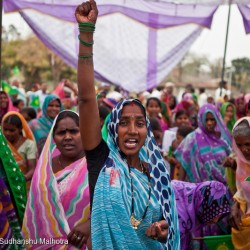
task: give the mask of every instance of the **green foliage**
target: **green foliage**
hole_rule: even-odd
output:
[[[36,82],[48,82],[55,86],[61,79],[66,78],[76,82],[76,70],[71,68],[67,65],[56,55],[47,48],[43,44],[38,38],[34,36],[30,36],[29,38],[23,39],[18,38],[14,40],[3,39],[2,44],[2,79],[7,80],[14,76],[13,68],[18,68],[25,79],[24,83],[26,90],[30,89],[32,84]]]

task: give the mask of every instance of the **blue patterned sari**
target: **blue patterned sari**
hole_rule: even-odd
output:
[[[154,138],[148,119],[147,122],[148,135],[144,144],[140,151],[140,156],[141,160],[148,163],[152,193],[149,206],[145,217],[142,221],[137,230],[134,230],[130,222],[132,197],[131,194],[131,180],[127,163],[120,153],[118,145],[118,136],[117,134],[120,116],[124,105],[134,102],[144,109],[140,102],[136,100],[126,100],[119,103],[112,111],[108,128],[108,137],[107,142],[110,152],[104,166],[99,175],[94,194],[91,222],[92,243],[93,249],[133,249],[137,250],[150,249],[171,249],[178,250],[180,247],[180,239],[177,213],[174,194],[167,169]],[[132,179],[134,190],[134,210],[136,218],[142,218],[148,202],[149,192],[148,177],[135,169],[131,168]],[[166,244],[161,243],[146,236],[144,231],[153,223],[163,219],[167,220],[169,226]]]

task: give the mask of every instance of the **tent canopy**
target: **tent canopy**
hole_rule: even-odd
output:
[[[99,15],[96,26],[94,56],[95,76],[98,80],[120,86],[127,91],[140,92],[154,87],[161,83],[168,74],[184,56],[200,34],[203,28],[210,28],[214,14],[220,4],[227,3],[222,0],[188,0],[172,1],[164,0],[160,1],[126,0],[97,0]],[[75,7],[82,2],[77,0],[4,0],[4,12],[11,12],[18,11],[41,41],[58,55],[68,64],[73,67],[77,67],[78,49],[78,28],[74,18]],[[237,4],[243,18],[246,33],[250,33],[250,13],[249,0],[235,0],[232,2]]]

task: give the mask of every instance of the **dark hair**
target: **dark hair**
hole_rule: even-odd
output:
[[[158,119],[154,117],[150,118],[149,119],[152,130],[155,130],[162,131],[162,129],[160,123]]]
[[[189,126],[180,126],[177,131],[178,135],[179,134],[184,138],[190,133],[194,131],[193,127]]]
[[[156,101],[158,104],[160,108],[162,108],[161,101],[156,97],[151,97],[147,99],[146,106],[147,108],[149,106],[149,102],[152,100]]]
[[[56,122],[54,126],[53,133],[53,137],[54,135],[54,134],[58,126],[58,123],[62,120],[68,117],[75,121],[76,124],[79,128],[79,116],[74,112],[67,110],[64,111],[59,113],[58,117],[57,118]]]
[[[99,106],[98,108],[99,110],[99,114],[100,118],[105,119],[110,112],[110,111],[107,107],[103,106]]]
[[[34,108],[30,107],[25,107],[24,109],[23,107],[20,111],[20,113],[25,113],[29,116],[31,120],[36,118],[37,116],[37,114]]]
[[[23,100],[19,99],[13,101],[13,105],[14,107],[18,107],[18,106],[20,102],[25,102]]]
[[[23,129],[22,123],[20,119],[17,115],[14,114],[9,116],[4,120],[4,124],[10,124],[15,126],[19,129]]]
[[[190,116],[188,114],[185,110],[181,109],[177,111],[175,115],[175,121],[179,116],[183,115],[186,115],[188,117]]]
[[[206,88],[203,87],[199,88],[199,92],[202,93],[206,92],[205,91],[205,89]]]

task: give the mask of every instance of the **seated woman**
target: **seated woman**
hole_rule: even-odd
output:
[[[29,124],[30,127],[34,135],[37,144],[38,152],[39,157],[41,153],[46,140],[55,118],[62,109],[63,111],[63,105],[62,107],[61,101],[58,96],[51,94],[47,96],[46,95],[42,108],[42,117],[35,119],[31,120]]]
[[[98,12],[95,1],[91,0],[78,6],[76,10],[76,19],[79,24],[80,35],[78,69],[78,78],[80,127],[83,146],[85,150],[88,165],[90,193],[93,202],[91,218],[91,236],[93,249],[175,249],[180,249],[178,218],[175,201],[174,193],[166,167],[157,146],[144,108],[140,101],[133,99],[121,101],[113,108],[108,125],[108,134],[107,143],[101,138],[101,129],[95,92],[93,62],[92,54],[93,34]]]
[[[227,186],[227,182],[225,174],[225,169],[223,166],[223,162],[226,157],[230,155],[231,151],[231,136],[222,119],[220,114],[214,105],[210,104],[206,104],[200,108],[198,116],[198,128],[187,136],[182,142],[176,150],[174,154],[176,158],[180,163],[184,172],[182,180],[185,180],[185,175],[188,181],[196,183],[211,180],[221,181],[223,184]]]
[[[208,181],[200,183],[193,183],[173,180],[172,183],[174,189],[176,200],[179,222],[180,229],[181,235],[181,250],[194,249],[192,238],[192,234],[206,225],[210,224],[215,223],[221,219],[226,215],[230,213],[230,201],[229,194],[227,189],[222,183],[214,181]]]
[[[2,120],[2,125],[3,133],[7,140],[10,148],[15,159],[21,171],[24,175],[26,180],[26,184],[27,192],[29,191],[30,183],[35,169],[36,163],[36,158],[37,150],[36,145],[33,134],[28,125],[28,124],[22,115],[17,112],[13,111],[7,113]]]
[[[45,144],[44,149],[39,159],[33,178],[29,195],[22,228],[25,239],[30,239],[37,240],[40,238],[45,239],[49,242],[45,245],[40,242],[39,249],[55,248],[55,244],[59,248],[67,244],[67,238],[69,243],[81,249],[85,249],[90,233],[90,223],[89,219],[90,213],[90,204],[87,166],[84,152],[81,141],[79,126],[79,118],[77,114],[68,110],[60,113],[55,120],[52,127]],[[38,244],[34,245],[30,245],[31,249],[37,249]]]
[[[249,179],[250,173],[250,117],[244,117],[239,120],[235,123],[233,130],[233,149],[236,155],[237,168],[236,171],[236,183],[237,191],[233,198],[235,202],[232,208],[232,212],[231,223],[233,227],[232,230],[232,239],[235,250],[246,250],[250,249],[250,185]]]

